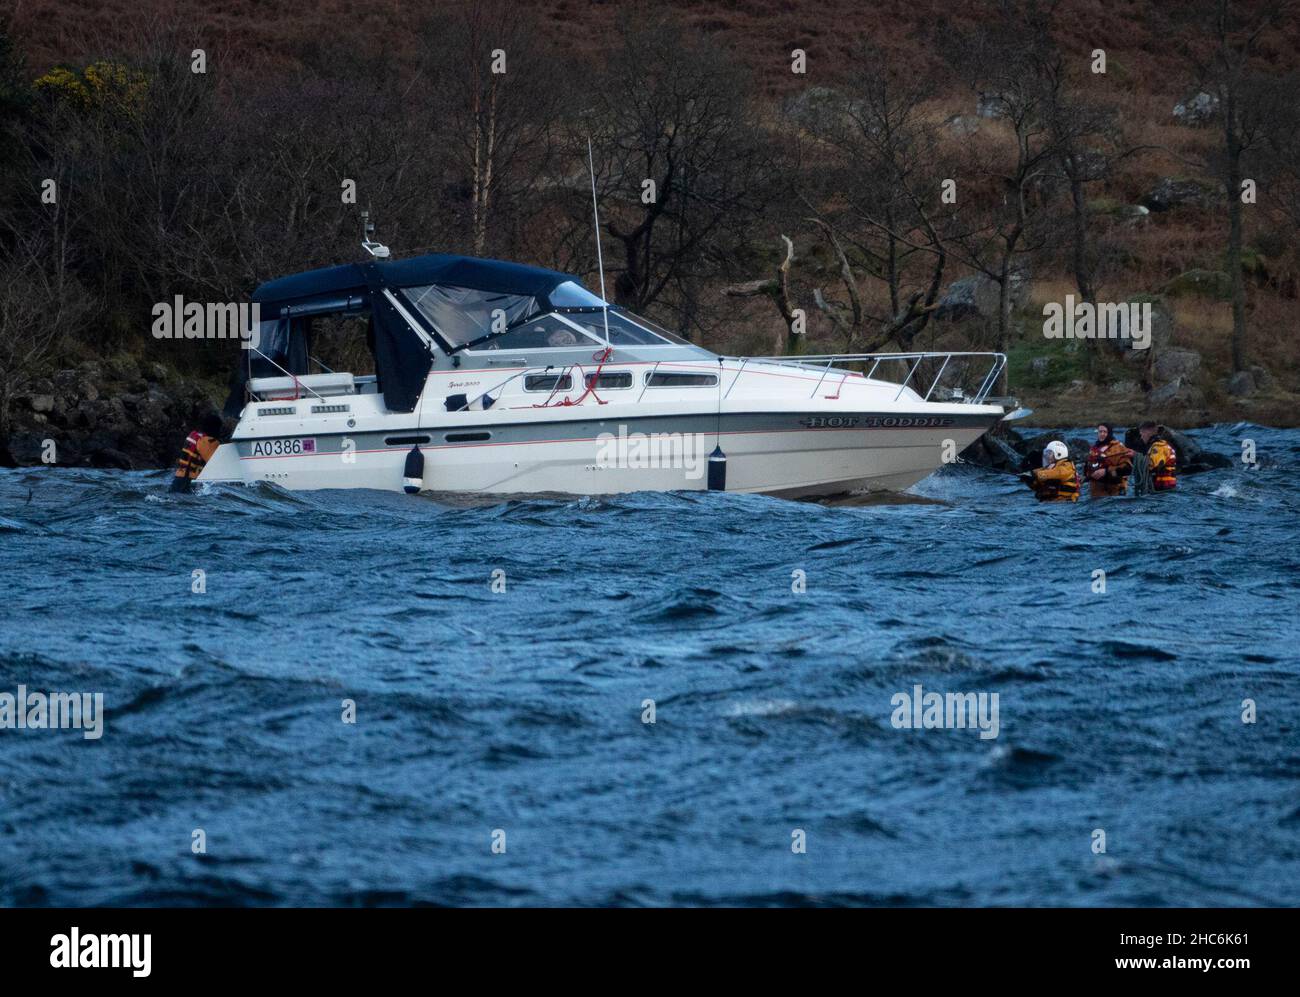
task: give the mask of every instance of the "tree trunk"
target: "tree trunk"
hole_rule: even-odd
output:
[[[1073,267],[1076,285],[1082,300],[1095,304],[1095,290],[1092,284],[1087,249],[1087,232],[1088,222],[1086,196],[1083,181],[1071,180],[1071,189],[1073,216]]]
[[[472,214],[472,235],[474,255],[482,257],[486,254],[488,221],[495,154],[496,104],[496,85],[494,81],[489,87],[485,110],[480,109],[476,116],[475,129],[474,176]]]
[[[898,316],[900,309],[900,297],[898,263],[898,247],[895,232],[895,220],[893,210],[888,210],[886,214],[886,222],[888,226],[887,237],[887,281],[890,298],[891,317]]]
[[[1076,178],[1071,178],[1072,222],[1072,264],[1077,290],[1081,300],[1095,306],[1096,298],[1088,257],[1088,218],[1086,194],[1084,183]],[[1085,347],[1083,367],[1089,377],[1094,377],[1100,370],[1098,350]],[[1097,341],[1100,348],[1119,354],[1122,349],[1122,341],[1106,339]],[[1077,341],[1072,346],[1079,348]],[[1071,164],[1072,173],[1076,167]]]
[[[1009,341],[1012,305],[1011,284],[1011,259],[1008,254],[1002,262],[999,275],[999,299],[997,333],[995,348],[1000,352],[1005,352]]]
[[[1227,131],[1227,151],[1228,155],[1226,185],[1230,228],[1227,263],[1230,275],[1233,326],[1231,346],[1232,365],[1234,373],[1246,370],[1245,314],[1245,291],[1242,264],[1241,148],[1236,134],[1233,101],[1230,95],[1225,114],[1225,127]]]
[[[1004,255],[1000,268],[999,293],[999,309],[995,352],[1005,353],[1009,345],[1012,307],[1012,272],[1013,254],[1008,251]],[[1007,372],[1005,366],[998,378],[997,388],[998,394],[1005,395],[1007,391]]]
[[[608,231],[623,243],[625,267],[618,275],[614,283],[614,296],[616,304],[634,311],[638,311],[637,290],[640,283],[640,256],[636,236],[619,236],[607,227]]]
[[[8,447],[12,423],[11,417],[12,405],[12,394],[7,385],[0,392],[0,454]]]

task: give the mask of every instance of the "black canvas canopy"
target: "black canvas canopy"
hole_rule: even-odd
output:
[[[469,288],[486,291],[544,297],[561,284],[568,282],[581,283],[576,277],[556,271],[510,262],[445,254],[432,254],[398,261],[377,261],[328,267],[282,278],[260,285],[251,300],[262,303],[264,314],[270,305],[289,306],[324,297],[362,293],[373,283],[367,277],[367,272],[375,274],[382,286],[397,289],[435,284]]]
[[[242,403],[243,385],[248,376],[274,376],[286,371],[297,376],[308,373],[310,316],[370,311],[369,339],[386,405],[392,411],[413,411],[433,360],[426,346],[383,294],[383,290],[421,289],[423,301],[456,300],[426,293],[434,287],[462,296],[466,313],[472,313],[471,305],[489,295],[515,299],[524,312],[548,305],[550,294],[562,284],[582,286],[573,275],[515,263],[446,254],[434,254],[397,261],[379,260],[334,266],[284,277],[260,285],[251,298],[261,308],[263,357],[250,350],[247,362],[242,362],[227,410]],[[431,306],[416,310],[439,334],[443,332]],[[458,336],[443,336],[454,345]]]

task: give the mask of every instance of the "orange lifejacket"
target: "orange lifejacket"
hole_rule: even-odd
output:
[[[1078,500],[1080,491],[1078,473],[1072,461],[1067,459],[1057,461],[1049,467],[1034,470],[1028,483],[1038,500],[1044,502],[1067,501],[1074,502]]]
[[[1117,440],[1112,438],[1101,444],[1094,444],[1090,449],[1085,465],[1085,477],[1089,487],[1090,497],[1095,498],[1125,495],[1127,488],[1127,478],[1132,472],[1132,464],[1133,452]],[[1092,474],[1099,469],[1106,471],[1102,479],[1093,479]]]
[[[189,434],[183,447],[175,473],[176,478],[192,480],[197,478],[220,445],[218,440],[199,431],[195,430]]]
[[[1176,451],[1169,442],[1162,437],[1156,437],[1150,444],[1147,451],[1147,457],[1153,490],[1173,490],[1176,486]]]

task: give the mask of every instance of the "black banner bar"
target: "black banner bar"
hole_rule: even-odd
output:
[[[1253,909],[869,909],[784,913],[754,910],[705,911],[366,909],[40,909],[0,909],[0,945],[8,980],[76,974],[75,982],[241,983],[284,980],[299,983],[373,982],[380,975],[464,969],[469,953],[490,975],[563,971],[565,978],[611,979],[596,965],[621,961],[630,971],[660,972],[666,960],[729,968],[730,978],[763,977],[773,967],[849,973],[860,979],[908,967],[933,982],[954,973],[957,980],[1070,980],[1134,974],[1194,974],[1228,983],[1223,975],[1289,969],[1294,957],[1282,951],[1290,930],[1291,912]]]

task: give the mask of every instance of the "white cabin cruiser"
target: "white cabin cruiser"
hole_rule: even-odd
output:
[[[431,255],[399,261],[375,260],[306,272],[265,283],[253,294],[263,319],[242,358],[227,414],[240,419],[230,442],[221,446],[197,479],[204,482],[272,482],[290,489],[359,488],[436,492],[601,494],[646,490],[724,490],[805,498],[866,489],[901,490],[924,478],[1007,415],[988,395],[1006,361],[1000,353],[928,353],[746,359],[716,355],[604,301],[571,275],[518,264],[450,255]],[[363,330],[374,374],[337,373],[314,360],[313,345],[319,323],[344,320]],[[877,378],[882,363],[908,372],[900,383]],[[973,385],[973,391],[939,387],[944,374]]]

